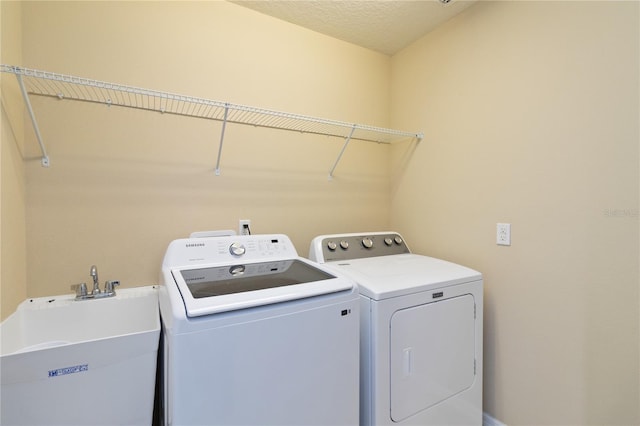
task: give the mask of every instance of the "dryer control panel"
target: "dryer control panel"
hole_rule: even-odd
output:
[[[314,261],[321,263],[349,260],[354,259],[410,253],[409,249],[401,235],[394,232],[375,232],[363,234],[358,233],[326,235],[317,237],[312,241],[310,249],[309,258]]]

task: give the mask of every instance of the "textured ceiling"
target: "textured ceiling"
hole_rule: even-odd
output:
[[[332,37],[389,55],[393,55],[444,22],[473,4],[476,0],[452,0],[448,4],[437,0],[270,0],[231,0],[234,3]]]

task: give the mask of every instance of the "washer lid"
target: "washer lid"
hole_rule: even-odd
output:
[[[275,261],[232,265],[177,269],[170,270],[183,299],[187,316],[194,317],[305,298],[352,289],[354,285],[350,280],[337,277],[301,259],[288,259]]]
[[[482,279],[481,273],[466,267],[439,259],[415,254],[400,254],[396,255],[357,259],[326,264],[340,273],[352,278],[358,284],[360,293],[374,300],[380,300],[457,284],[465,283]]]

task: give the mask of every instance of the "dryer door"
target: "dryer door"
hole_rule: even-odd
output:
[[[395,422],[400,422],[409,417],[469,388],[475,380],[475,302],[472,295],[467,294],[453,298],[399,310],[392,315],[390,329],[390,379],[391,419]]]

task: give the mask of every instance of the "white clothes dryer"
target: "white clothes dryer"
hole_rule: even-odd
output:
[[[351,279],[340,276],[326,268],[299,257],[289,238],[284,235],[250,235],[193,238],[176,240],[169,245],[164,258],[160,280],[159,299],[162,322],[162,383],[163,424],[178,425],[351,425],[358,423],[359,378],[359,307],[357,286]]]
[[[348,276],[357,282],[360,293],[361,334],[360,425],[482,425],[482,375],[483,279],[480,273],[469,268],[438,259],[411,253],[402,236],[393,232],[375,232],[366,234],[340,234],[319,236],[312,240],[309,259],[330,267],[335,273]]]

